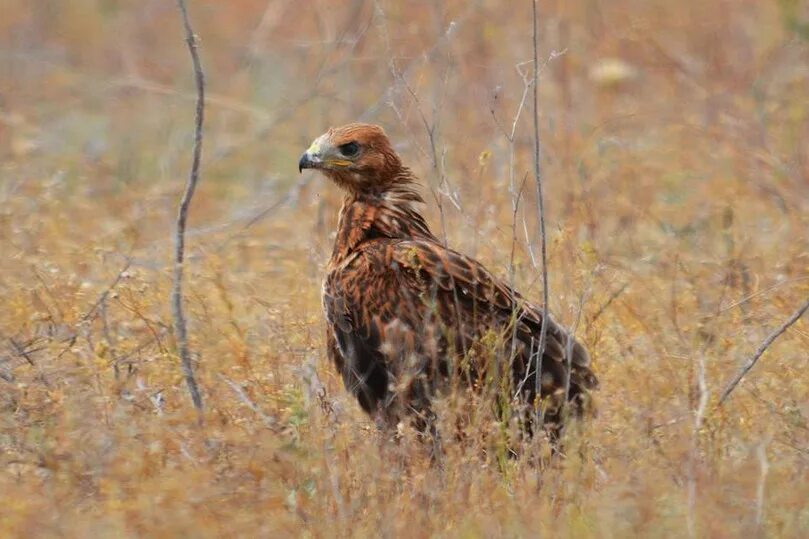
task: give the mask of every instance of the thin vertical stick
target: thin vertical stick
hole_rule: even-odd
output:
[[[533,28],[533,63],[534,67],[533,80],[533,88],[534,110],[533,108],[535,178],[537,195],[537,213],[539,224],[539,231],[541,251],[541,265],[543,285],[543,312],[539,343],[536,360],[537,369],[535,383],[536,396],[540,396],[541,384],[541,361],[546,345],[546,335],[549,315],[548,311],[549,293],[546,247],[545,217],[540,156],[539,116],[538,103],[538,74],[539,70],[538,55],[537,0],[532,0]]]
[[[764,536],[763,523],[765,496],[766,481],[769,469],[769,463],[766,452],[767,441],[762,441],[757,448],[757,454],[759,462],[760,470],[756,492],[756,506],[755,521],[761,535]]]
[[[709,398],[709,393],[706,380],[704,350],[697,354],[697,379],[699,394],[699,402],[694,414],[694,420],[692,434],[692,444],[688,464],[688,482],[687,493],[688,497],[687,526],[690,537],[697,537],[697,469],[699,462],[699,439]]]
[[[178,209],[175,234],[174,268],[171,301],[175,336],[181,361],[182,371],[195,408],[201,414],[203,407],[202,398],[194,375],[187,334],[187,326],[183,308],[182,284],[183,280],[185,236],[188,209],[199,178],[203,133],[204,109],[204,77],[198,53],[196,36],[193,32],[184,0],[176,0],[181,14],[185,33],[185,38],[192,60],[195,77],[197,95],[195,125],[195,134],[192,164],[187,184]]]

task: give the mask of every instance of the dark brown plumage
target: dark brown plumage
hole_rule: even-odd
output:
[[[442,245],[430,231],[418,208],[424,202],[415,189],[415,177],[401,162],[380,126],[352,124],[332,129],[315,140],[300,160],[299,168],[317,168],[347,193],[340,214],[335,243],[323,287],[323,304],[328,324],[327,339],[328,354],[341,374],[347,389],[356,396],[362,408],[382,425],[394,426],[409,415],[423,428],[432,418],[431,401],[437,392],[460,386],[475,390],[500,389],[499,406],[523,410],[523,423],[531,433],[534,405],[543,410],[544,426],[554,435],[560,429],[565,392],[573,414],[580,414],[587,401],[588,390],[598,386],[586,350],[555,322],[549,319],[546,347],[540,361],[541,399],[536,400],[536,361],[543,312],[497,278],[476,261]]]

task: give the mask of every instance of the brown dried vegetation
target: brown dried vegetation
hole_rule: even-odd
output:
[[[530,6],[490,1],[413,2],[248,0],[191,2],[209,90],[202,179],[191,208],[185,291],[190,340],[206,408],[200,428],[183,383],[170,328],[171,230],[193,137],[193,82],[175,4],[159,0],[79,0],[64,2],[2,1],[0,8],[0,266],[0,432],[0,535],[7,536],[478,536],[588,536],[677,535],[802,537],[809,531],[809,385],[806,317],[775,341],[723,406],[715,406],[719,393],[748,355],[809,296],[809,13],[800,1],[654,2],[640,0],[541,2],[540,58],[556,57],[543,65],[540,91],[552,313],[590,350],[599,380],[598,416],[567,440],[567,458],[540,473],[531,458],[509,459],[496,450],[503,430],[481,406],[472,406],[464,443],[448,443],[437,467],[409,431],[397,444],[384,443],[326,361],[320,291],[341,195],[312,172],[298,177],[297,159],[314,134],[356,118],[382,124],[425,187],[426,217],[439,239],[472,256],[532,300],[539,298],[532,189],[520,186],[532,166],[530,121],[524,113],[511,131],[520,104],[531,51]]]

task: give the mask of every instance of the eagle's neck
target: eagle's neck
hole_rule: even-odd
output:
[[[397,183],[377,193],[351,193],[347,195],[340,211],[336,238],[330,263],[332,266],[337,265],[348,257],[365,242],[379,238],[402,239],[426,239],[436,241],[419,209],[424,202],[411,181]]]

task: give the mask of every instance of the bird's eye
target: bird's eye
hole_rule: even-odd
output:
[[[357,155],[359,151],[359,145],[355,142],[350,142],[339,146],[339,150],[343,155],[348,157],[352,157]]]

